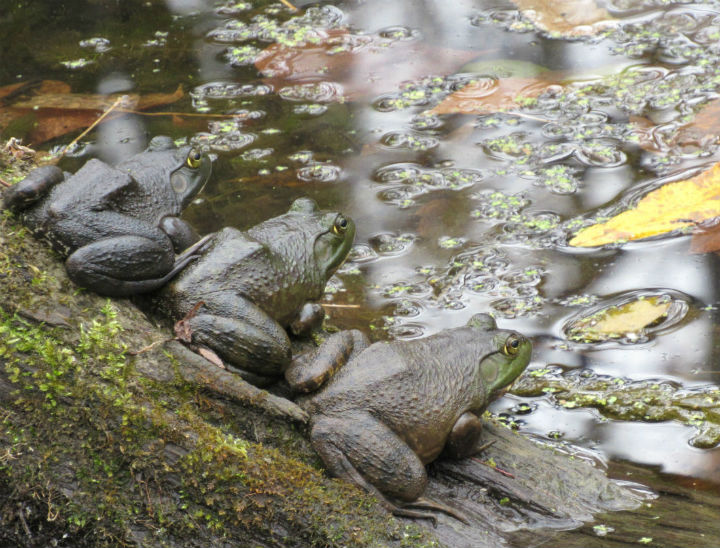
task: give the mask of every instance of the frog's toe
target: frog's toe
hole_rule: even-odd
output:
[[[403,504],[400,509],[407,511],[407,509],[420,509],[440,512],[450,516],[467,525],[471,525],[468,519],[464,514],[449,506],[432,500],[425,497],[422,497],[410,503]],[[429,519],[433,519],[436,525],[436,519],[434,515],[422,513],[422,518]]]

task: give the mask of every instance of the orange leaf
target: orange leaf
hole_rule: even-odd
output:
[[[594,34],[616,23],[615,19],[604,9],[599,7],[594,0],[512,0],[524,16],[533,22],[536,27],[549,33],[554,36],[571,37]]]

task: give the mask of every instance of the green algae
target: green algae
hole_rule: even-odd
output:
[[[589,408],[596,409],[605,417],[616,420],[648,422],[675,421],[692,427],[697,431],[689,443],[696,448],[711,448],[720,444],[720,388],[713,385],[694,388],[683,388],[672,382],[652,379],[639,381],[597,374],[589,370],[563,371],[556,366],[537,370],[528,370],[512,387],[512,393],[524,397],[544,396],[556,405],[568,409]]]

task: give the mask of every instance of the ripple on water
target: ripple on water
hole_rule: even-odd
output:
[[[564,322],[562,329],[563,334],[568,341],[582,345],[594,345],[611,343],[620,344],[637,344],[644,343],[680,324],[686,317],[693,301],[691,297],[679,291],[668,289],[641,289],[617,294],[600,300],[592,298],[593,304],[574,314]],[[648,303],[641,308],[637,308],[637,304]]]

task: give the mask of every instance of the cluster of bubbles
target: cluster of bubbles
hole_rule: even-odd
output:
[[[377,196],[384,202],[396,205],[402,208],[410,207],[418,197],[440,189],[453,190],[460,190],[471,187],[483,180],[485,176],[481,170],[473,169],[458,169],[450,167],[436,168],[424,167],[416,163],[400,163],[384,166],[376,170],[372,178],[381,188]]]

